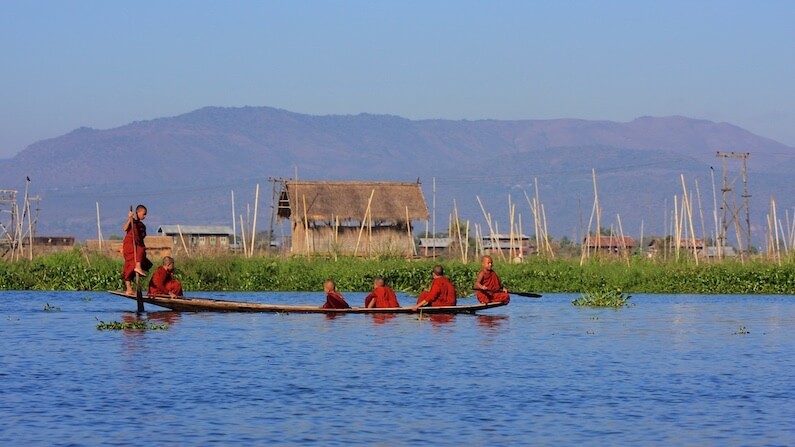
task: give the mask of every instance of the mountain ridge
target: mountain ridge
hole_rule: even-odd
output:
[[[474,197],[501,197],[524,188],[531,190],[534,179],[538,179],[554,228],[567,229],[550,233],[572,237],[569,228],[580,218],[573,204],[592,201],[591,169],[604,178],[605,205],[611,212],[613,207],[633,225],[650,213],[659,214],[665,198],[682,193],[680,174],[709,186],[710,167],[720,165],[715,152],[750,152],[749,167],[755,174],[756,196],[767,197],[773,192],[793,196],[785,177],[793,167],[793,148],[730,124],[679,116],[638,118],[627,122],[573,119],[531,120],[413,120],[393,115],[308,115],[270,107],[220,107],[208,106],[180,115],[133,122],[111,129],[78,128],[64,135],[33,143],[12,158],[0,160],[0,188],[21,189],[26,175],[32,179],[33,193],[41,193],[43,211],[39,224],[39,234],[68,231],[81,238],[91,235],[96,224],[95,203],[102,202],[117,215],[133,202],[148,202],[153,223],[221,223],[229,218],[229,207],[217,205],[228,200],[229,190],[252,191],[255,183],[266,183],[269,178],[298,176],[309,180],[379,180],[412,181],[421,177],[430,208],[431,183],[437,183],[441,214],[458,198],[458,206],[467,219],[483,219]],[[622,186],[622,181],[634,184],[634,194]],[[765,200],[753,205],[760,213]],[[647,203],[636,203],[637,196],[644,196]],[[104,217],[108,224],[120,219]],[[616,197],[614,206],[608,197]]]

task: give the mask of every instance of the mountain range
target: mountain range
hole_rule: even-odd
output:
[[[698,234],[712,235],[714,202],[720,205],[724,174],[732,200],[742,201],[741,158],[716,156],[718,152],[746,154],[752,230],[757,243],[764,239],[769,200],[775,196],[780,215],[793,206],[793,148],[729,124],[682,117],[641,117],[626,123],[572,119],[534,120],[410,120],[396,116],[371,114],[314,116],[267,107],[218,108],[207,107],[179,116],[134,122],[117,128],[103,130],[79,128],[63,136],[36,142],[12,158],[0,160],[0,189],[24,190],[28,176],[30,193],[41,197],[37,228],[38,235],[72,235],[80,239],[97,237],[97,207],[103,236],[119,234],[129,206],[141,203],[148,205],[150,234],[161,224],[232,224],[232,218],[253,222],[255,187],[260,184],[258,211],[260,230],[270,225],[272,193],[277,185],[268,179],[421,181],[437,232],[446,231],[453,204],[462,218],[485,227],[484,210],[501,230],[509,227],[509,202],[516,205],[516,222],[521,214],[524,233],[532,234],[532,216],[527,198],[539,192],[551,236],[578,238],[587,226],[594,201],[594,172],[604,228],[620,224],[625,234],[665,234],[669,228],[675,196],[682,197],[682,178],[702,206],[693,210],[705,216],[696,223]],[[289,233],[289,227],[276,223],[273,229]],[[414,222],[424,232],[425,222]]]

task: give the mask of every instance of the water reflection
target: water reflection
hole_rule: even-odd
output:
[[[476,315],[478,327],[482,329],[487,333],[495,333],[495,331],[500,330],[504,324],[508,322],[508,317],[504,315]]]
[[[379,324],[377,325],[383,324],[397,317],[397,315],[395,314],[381,313],[374,313],[376,314],[371,314],[372,320],[374,324]]]

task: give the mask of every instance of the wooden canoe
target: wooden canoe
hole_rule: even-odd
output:
[[[424,307],[415,311],[409,307],[387,308],[374,308],[354,307],[347,309],[324,309],[319,306],[299,305],[268,304],[193,297],[180,297],[172,298],[166,295],[144,295],[143,302],[176,311],[197,312],[253,312],[276,313],[313,313],[336,314],[353,313],[374,314],[378,313],[401,314],[411,314],[415,313],[430,314],[452,314],[467,313],[472,314],[482,310],[503,306],[508,303],[496,303],[435,307]],[[135,301],[136,295],[129,295],[119,291],[109,291],[109,293]]]

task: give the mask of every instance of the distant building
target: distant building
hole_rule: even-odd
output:
[[[583,244],[588,252],[612,254],[630,254],[634,251],[636,244],[634,238],[628,236],[622,237],[616,236],[594,235],[588,235],[584,240]]]
[[[449,254],[454,241],[454,239],[449,237],[419,237],[419,254],[422,256],[427,256],[429,257]]]
[[[234,233],[232,227],[219,225],[161,225],[157,231],[158,235],[170,237],[173,247],[186,249],[189,251],[207,251],[228,250],[234,237]]]
[[[494,234],[486,235],[481,238],[481,247],[484,254],[506,256],[510,256],[521,259],[536,252],[536,247],[531,237],[523,234],[506,234],[496,233]]]
[[[691,239],[681,239],[678,244],[678,247],[676,241],[668,239],[654,239],[648,244],[647,249],[646,256],[650,258],[661,256],[665,253],[669,254],[674,253],[677,249],[681,252],[679,254],[686,253],[692,254],[695,245],[696,256],[704,256],[704,239],[697,239],[694,241]]]
[[[277,212],[278,218],[291,220],[291,254],[319,253],[324,254],[368,254],[409,256],[414,254],[414,243],[411,220],[427,220],[428,211],[419,183],[377,182],[362,182],[300,181],[288,180],[283,182],[279,197]]]

